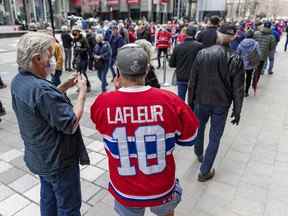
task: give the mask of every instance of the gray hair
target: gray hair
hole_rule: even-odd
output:
[[[17,45],[17,63],[19,67],[25,70],[30,70],[32,65],[32,58],[36,55],[41,55],[45,54],[50,47],[51,47],[55,40],[53,37],[47,34],[38,32],[30,32],[21,37]]]

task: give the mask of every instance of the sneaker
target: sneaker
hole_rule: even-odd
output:
[[[0,117],[6,115],[6,112],[4,108],[3,107],[0,111]]]
[[[162,66],[158,66],[157,69],[159,70],[161,67]]]
[[[1,85],[0,84],[0,89],[8,88],[7,87],[7,85],[5,84]]]
[[[205,182],[213,178],[215,174],[215,169],[213,169],[208,172],[210,173],[204,174],[206,175],[201,174],[201,171],[200,174],[198,176],[198,181],[201,182]]]
[[[272,71],[267,74],[272,75],[273,75],[274,72]]]
[[[245,97],[249,97],[249,93],[245,93],[244,97],[245,95]]]
[[[91,87],[87,87],[87,93],[91,92]]]

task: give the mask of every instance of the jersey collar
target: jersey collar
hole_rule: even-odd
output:
[[[151,89],[151,86],[132,86],[130,87],[122,87],[118,90],[121,92],[136,92],[134,93],[139,92],[143,92],[148,90]]]

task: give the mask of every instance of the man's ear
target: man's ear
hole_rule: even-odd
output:
[[[41,59],[40,55],[36,55],[32,57],[32,63],[35,64],[39,64],[41,60]]]

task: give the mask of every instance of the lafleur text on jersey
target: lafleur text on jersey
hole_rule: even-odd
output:
[[[107,113],[108,123],[111,124],[125,124],[129,122],[134,123],[145,123],[158,122],[162,122],[164,121],[163,114],[163,106],[159,105],[154,105],[150,106],[131,106],[107,108]]]

